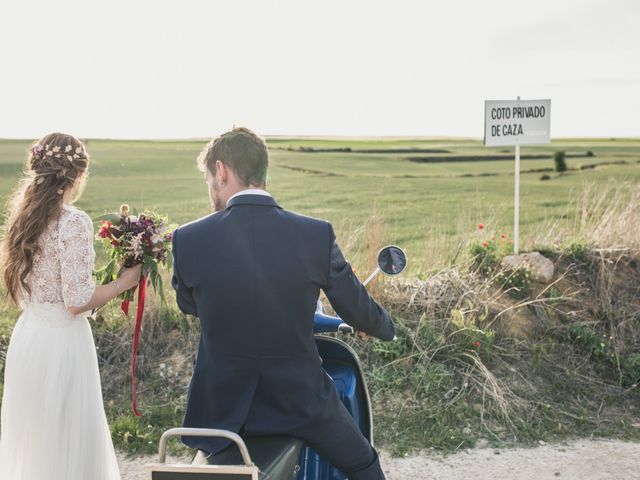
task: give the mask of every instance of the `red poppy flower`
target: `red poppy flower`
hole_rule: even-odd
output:
[[[473,346],[477,348],[479,348],[481,345],[482,344],[478,341],[477,341],[473,343]]]
[[[485,228],[485,224],[481,223],[478,225],[478,229],[481,230],[483,230]]]
[[[485,249],[486,248],[489,246],[489,243],[485,241],[485,242],[482,243],[482,245]]]

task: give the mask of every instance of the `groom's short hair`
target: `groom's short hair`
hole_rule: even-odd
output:
[[[248,128],[238,127],[215,138],[205,147],[198,158],[198,163],[201,170],[207,169],[215,175],[215,163],[218,159],[234,171],[239,181],[246,186],[254,185],[259,186],[265,186],[268,164],[268,155],[266,143],[257,135]]]

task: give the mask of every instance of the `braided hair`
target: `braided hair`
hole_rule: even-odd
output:
[[[24,176],[8,204],[8,218],[5,228],[6,235],[2,244],[0,260],[0,271],[6,285],[8,295],[14,304],[19,305],[22,290],[31,293],[27,278],[32,269],[34,258],[39,251],[38,240],[50,222],[59,218],[63,207],[63,198],[65,191],[76,188],[79,192],[84,185],[89,161],[89,157],[82,142],[73,136],[60,133],[52,133],[35,142],[28,153],[26,169]]]

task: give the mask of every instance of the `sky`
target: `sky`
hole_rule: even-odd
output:
[[[134,138],[199,138],[216,136],[235,125],[246,126],[263,135],[394,136],[483,136],[484,100],[551,98],[551,137],[587,137],[640,136],[640,2],[636,0],[535,0],[434,1],[284,0],[126,0],[0,0],[0,138],[37,138],[51,131],[63,131],[82,137]]]

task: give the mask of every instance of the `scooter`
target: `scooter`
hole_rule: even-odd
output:
[[[173,428],[164,432],[160,440],[158,463],[148,466],[151,480],[345,480],[345,474],[324,460],[300,439],[283,436],[253,437],[243,438],[232,432],[215,429],[185,428]],[[354,419],[365,437],[373,444],[373,424],[371,403],[365,379],[359,359],[355,351],[342,340],[321,334],[328,333],[355,334],[354,329],[339,318],[317,311],[314,320],[315,342],[325,370],[332,379],[343,403]],[[194,436],[219,437],[231,440],[234,445],[215,455],[205,456],[202,451],[197,453],[190,464],[166,464],[167,441],[171,436]],[[377,259],[378,267],[362,284],[367,284],[381,272],[387,275],[398,275],[406,268],[407,258],[402,248],[391,245],[380,249]]]

